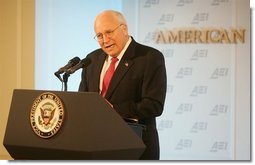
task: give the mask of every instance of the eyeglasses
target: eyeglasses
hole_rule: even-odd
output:
[[[101,33],[95,34],[97,35],[93,38],[98,41],[102,41],[103,40],[103,36],[110,38],[113,36],[114,31],[115,31],[122,25],[124,24],[119,24],[121,25],[118,25],[115,29],[107,31],[103,33]]]

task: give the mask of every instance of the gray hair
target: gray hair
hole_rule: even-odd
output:
[[[98,16],[102,14],[103,14],[107,13],[117,17],[117,19],[120,24],[124,24],[127,25],[127,22],[125,18],[122,13],[114,10],[106,10],[102,12],[98,15]]]

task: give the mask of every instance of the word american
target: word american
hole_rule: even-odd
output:
[[[200,43],[204,44],[215,43],[223,44],[223,43],[227,44],[231,44],[244,43],[245,41],[245,35],[246,29],[242,28],[236,29],[232,28],[228,29],[224,28],[184,28],[186,29],[181,28],[180,29],[166,30],[157,30],[155,33],[154,39],[157,44],[181,43],[187,44],[190,43]]]

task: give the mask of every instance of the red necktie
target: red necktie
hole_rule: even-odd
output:
[[[109,85],[112,77],[114,73],[115,69],[115,65],[118,60],[118,58],[114,57],[111,59],[111,63],[105,74],[103,81],[102,90],[101,95],[104,97],[108,88]]]

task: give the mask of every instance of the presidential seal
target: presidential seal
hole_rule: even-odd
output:
[[[30,115],[30,120],[31,126],[36,135],[37,135],[42,138],[49,138],[56,134],[58,132],[62,125],[64,118],[64,107],[62,102],[60,98],[56,95],[50,92],[47,92],[43,93],[34,100],[31,110]]]

